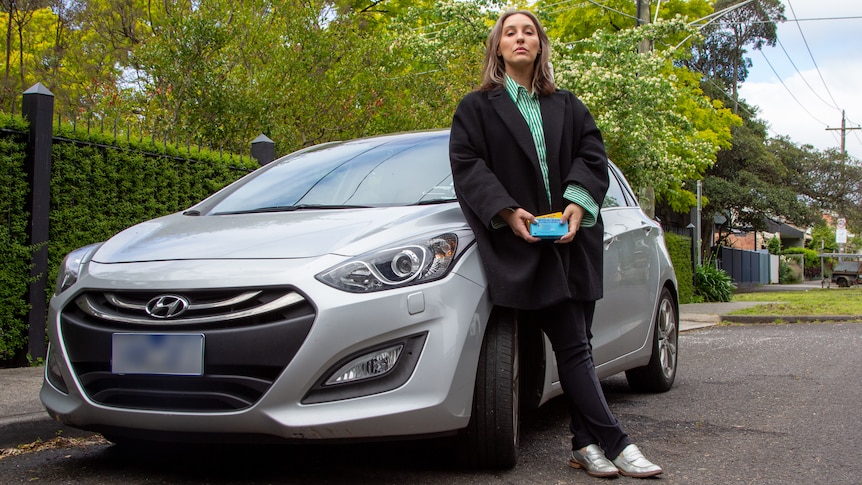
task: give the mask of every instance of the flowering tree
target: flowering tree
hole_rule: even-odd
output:
[[[655,41],[676,36],[689,29],[681,18],[612,33],[600,31],[590,38],[575,45],[557,45],[554,63],[556,78],[561,87],[571,90],[589,107],[603,133],[609,155],[626,173],[635,189],[650,186],[654,188],[657,200],[663,200],[676,210],[687,210],[695,204],[695,195],[685,187],[687,181],[700,179],[707,168],[714,165],[719,148],[730,146],[730,128],[741,121],[719,102],[705,96],[699,86],[700,78],[686,69],[674,66],[674,61],[685,53],[672,48],[643,54],[637,51],[638,42],[645,39]]]

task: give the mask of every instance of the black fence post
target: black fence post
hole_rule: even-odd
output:
[[[29,325],[28,344],[29,355],[33,359],[46,358],[46,333],[48,249],[51,165],[52,131],[54,96],[43,84],[37,83],[23,93],[22,114],[29,122],[29,133],[26,151],[26,171],[30,188],[27,200],[27,210],[31,213],[28,226],[29,244],[35,248],[32,258],[31,278],[27,298],[29,305],[28,321]]]
[[[251,142],[251,156],[258,161],[259,165],[262,166],[267,164],[275,159],[275,145],[273,141],[265,135],[261,134]]]

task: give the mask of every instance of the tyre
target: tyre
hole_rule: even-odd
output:
[[[665,392],[671,389],[676,375],[678,350],[678,317],[671,293],[667,288],[663,288],[654,321],[654,327],[651,358],[647,365],[626,371],[626,378],[630,387],[637,392]]]
[[[516,464],[520,437],[519,409],[520,389],[520,371],[517,323],[514,312],[495,309],[491,314],[480,352],[470,421],[467,428],[460,433],[458,448],[460,461],[470,468],[510,469]]]

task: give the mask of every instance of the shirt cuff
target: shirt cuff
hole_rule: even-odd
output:
[[[497,230],[495,229],[500,229],[508,226],[508,225],[503,218],[498,215],[496,215],[492,218],[491,223],[491,228]]]
[[[495,215],[491,221],[491,228],[495,230],[503,228],[508,227],[508,223],[499,215]],[[515,207],[509,207],[508,210],[515,212]]]
[[[570,184],[564,193],[564,198],[584,208],[585,212],[581,222],[581,227],[593,227],[596,223],[599,210],[599,206],[587,191],[581,185]]]

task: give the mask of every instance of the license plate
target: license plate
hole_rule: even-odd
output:
[[[112,338],[112,373],[117,374],[183,375],[198,376],[203,374],[204,334],[154,334],[132,333],[113,333]]]

